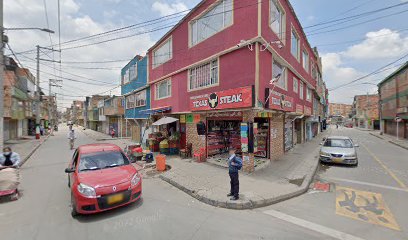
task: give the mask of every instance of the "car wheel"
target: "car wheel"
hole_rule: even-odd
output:
[[[75,204],[73,198],[73,196],[71,196],[71,215],[74,219],[77,215],[78,217],[78,212],[77,212]]]

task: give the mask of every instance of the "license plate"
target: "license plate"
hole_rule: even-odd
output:
[[[342,158],[333,158],[332,161],[336,163],[340,163],[344,161],[343,160]]]
[[[123,194],[114,194],[116,195],[112,195],[107,198],[107,202],[109,205],[117,203],[117,202],[121,202],[122,201],[124,197]]]

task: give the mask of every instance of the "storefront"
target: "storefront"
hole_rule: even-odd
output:
[[[257,132],[255,135],[255,137],[257,145],[257,151],[254,153],[256,157],[269,158],[270,140],[269,142],[270,123],[270,119],[271,113],[263,112],[262,113],[258,113],[258,117],[255,118],[254,121],[256,124]]]

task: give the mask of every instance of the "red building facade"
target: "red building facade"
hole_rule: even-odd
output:
[[[186,142],[193,143],[193,150],[205,149],[206,156],[216,155],[229,147],[245,148],[245,137],[240,132],[243,123],[257,123],[258,131],[255,135],[258,145],[258,156],[273,159],[279,158],[296,143],[301,143],[310,136],[316,135],[320,128],[316,127],[323,118],[320,105],[326,104],[326,91],[321,76],[321,63],[316,49],[311,48],[304,34],[301,26],[288,0],[270,0],[266,1],[250,0],[205,0],[200,3],[183,19],[148,51],[149,63],[149,82],[151,86],[151,109],[167,109],[166,114],[180,118],[179,128]],[[198,121],[205,124],[207,132],[204,136],[198,135],[196,125]]]

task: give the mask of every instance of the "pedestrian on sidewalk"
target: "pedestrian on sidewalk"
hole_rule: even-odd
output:
[[[21,160],[19,154],[15,152],[14,153],[10,147],[4,147],[3,149],[3,153],[0,154],[0,167],[18,167]]]
[[[242,159],[235,155],[235,149],[231,148],[229,150],[229,157],[228,162],[230,181],[230,193],[226,196],[231,197],[230,200],[238,200],[239,198],[239,171],[242,167]]]
[[[111,137],[114,138],[115,136],[115,130],[112,126],[111,131]]]

